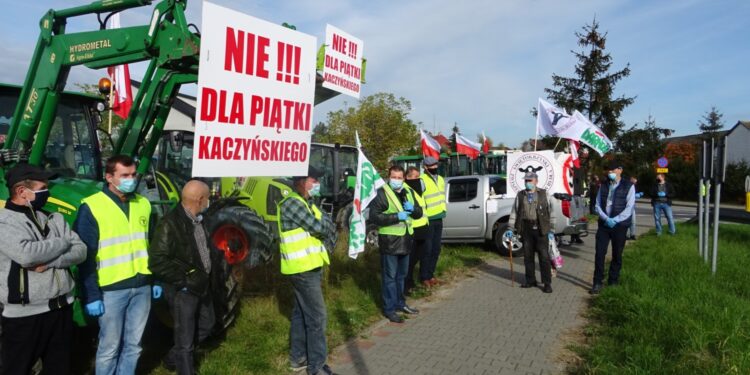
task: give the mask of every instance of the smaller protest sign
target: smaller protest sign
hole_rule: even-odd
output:
[[[361,90],[362,72],[363,42],[359,39],[329,24],[326,26],[326,43],[323,74],[324,80],[323,87],[343,93],[359,99]]]

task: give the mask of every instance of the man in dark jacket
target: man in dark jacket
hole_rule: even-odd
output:
[[[610,242],[612,243],[612,256],[608,278],[608,285],[616,285],[619,280],[619,275],[622,264],[622,253],[626,240],[627,231],[630,226],[635,200],[635,189],[628,179],[622,178],[623,169],[622,164],[616,161],[612,161],[609,166],[608,177],[608,182],[601,184],[596,201],[596,210],[599,216],[598,227],[596,238],[595,268],[593,280],[593,286],[589,293],[597,294],[601,291],[604,274],[604,265],[608,247]]]
[[[376,198],[369,204],[372,222],[379,227],[379,246],[381,254],[383,306],[384,315],[391,321],[397,323],[403,323],[403,318],[395,312],[399,311],[409,314],[418,314],[417,310],[406,305],[403,293],[405,277],[408,271],[409,255],[413,247],[413,234],[412,219],[420,219],[423,213],[420,206],[415,204],[415,200],[411,188],[404,185],[404,169],[398,166],[392,166],[389,170],[388,184],[379,189]]]
[[[425,202],[423,196],[424,190],[423,183],[420,177],[420,173],[418,168],[412,166],[407,169],[405,182],[411,190],[416,201],[414,205],[419,205],[423,213],[422,218],[413,221],[414,236],[414,245],[413,250],[409,256],[409,264],[404,289],[404,294],[408,296],[413,288],[417,285],[414,280],[414,268],[418,262],[420,267],[424,267],[424,261],[428,246],[430,245],[428,241],[429,229],[429,221],[424,213],[425,207]],[[424,285],[425,280],[419,280]]]
[[[675,191],[671,183],[667,182],[665,174],[657,174],[657,183],[652,188],[650,192],[651,198],[651,204],[654,210],[654,215],[656,230],[656,234],[660,235],[662,231],[661,216],[662,210],[667,219],[669,228],[669,233],[673,236],[676,232],[676,230],[671,207],[672,203],[672,198],[675,194]]]
[[[196,336],[199,343],[209,336],[213,329],[216,321],[211,297],[209,293],[210,272],[220,266],[219,252],[210,250],[207,233],[202,222],[202,212],[209,207],[209,187],[201,181],[193,180],[188,182],[182,190],[181,204],[162,218],[157,227],[150,247],[149,267],[156,279],[162,281],[164,291],[174,322],[174,345],[164,362],[166,368],[175,369],[179,375],[194,375],[193,353]]]

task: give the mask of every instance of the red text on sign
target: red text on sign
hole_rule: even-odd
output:
[[[347,40],[343,37],[339,35],[335,34],[333,34],[332,48],[336,51],[343,54],[346,54],[347,42]]]
[[[269,59],[269,55],[267,49],[270,44],[269,38],[258,36],[252,33],[228,27],[226,29],[226,39],[224,69],[230,71],[252,75],[263,78],[268,78],[269,74],[266,65]]]
[[[202,87],[201,93],[200,121],[215,122],[225,124],[250,125],[254,126],[259,124],[265,127],[274,127],[279,132],[283,129],[306,131],[310,130],[312,104],[277,98],[267,97],[239,92],[228,92],[224,90],[218,90],[207,87]]]
[[[200,135],[198,142],[198,159],[217,160],[243,160],[266,161],[305,162],[308,154],[308,146],[306,142],[281,141],[256,138],[252,139],[233,137],[226,137],[204,136]]]

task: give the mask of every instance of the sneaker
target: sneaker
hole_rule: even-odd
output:
[[[404,305],[403,307],[398,310],[400,311],[410,315],[414,315],[419,314],[419,310],[411,307],[407,305]]]
[[[301,361],[290,361],[289,371],[298,372],[306,369],[307,367],[307,360],[305,359]]]
[[[336,375],[328,365],[326,364],[327,365],[322,365],[324,366],[313,375]]]
[[[404,318],[399,315],[395,313],[390,313],[392,314],[384,314],[387,319],[391,322],[401,324],[399,323],[404,323]]]

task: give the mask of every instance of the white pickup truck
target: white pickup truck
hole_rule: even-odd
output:
[[[446,193],[447,215],[443,222],[443,243],[469,243],[488,242],[502,255],[509,255],[507,245],[501,242],[502,235],[508,228],[508,221],[515,198],[506,197],[506,179],[493,175],[472,175],[446,178]],[[577,234],[583,236],[587,235],[587,209],[584,198],[567,194],[557,193],[553,199],[554,213],[557,219],[555,229],[558,239],[564,235]],[[520,255],[522,246],[521,242],[513,242],[513,255]]]

